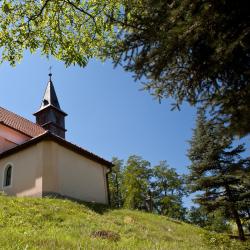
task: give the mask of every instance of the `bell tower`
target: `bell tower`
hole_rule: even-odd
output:
[[[68,115],[63,111],[61,110],[57,97],[53,83],[51,77],[52,79],[52,75],[50,72],[49,77],[49,79],[45,92],[40,108],[34,115],[36,118],[36,123],[43,127],[45,130],[49,130],[52,133],[62,138],[65,138],[65,131],[66,133],[65,124],[65,117]]]

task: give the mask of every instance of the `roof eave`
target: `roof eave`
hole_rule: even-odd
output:
[[[69,115],[63,111],[60,109],[59,109],[56,107],[50,104],[46,106],[41,109],[40,109],[36,112],[32,114],[35,116],[39,113],[43,112],[49,108],[52,108],[61,113],[65,116]]]
[[[0,155],[0,159],[2,159],[13,154],[29,147],[42,141],[43,140],[50,140],[54,141],[63,146],[81,155],[98,163],[106,166],[111,169],[114,165],[110,162],[96,155],[65,140],[53,134],[48,131],[47,131],[39,136],[38,136],[15,147],[1,153]]]

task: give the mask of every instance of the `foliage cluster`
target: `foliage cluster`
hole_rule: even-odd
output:
[[[232,233],[232,228],[230,222],[223,212],[224,211],[218,210],[216,210],[208,212],[206,208],[202,206],[197,207],[193,206],[188,210],[187,215],[187,221],[188,221],[193,224],[197,225],[206,229],[209,231],[215,232],[226,233]]]
[[[25,1],[5,0],[0,2],[0,34],[1,62],[8,60],[12,66],[21,59],[25,50],[29,50],[33,53],[38,50],[44,55],[48,56],[51,55],[60,60],[64,61],[66,65],[77,64],[82,67],[85,66],[89,58],[96,57],[102,57],[103,51],[101,50],[109,47],[105,44],[110,40],[114,39],[115,35],[114,29],[112,24],[107,24],[107,15],[112,12],[113,16],[120,8],[120,2],[115,0],[106,1],[100,0],[81,1],[71,0],[64,0],[56,1],[52,0],[32,1]]]
[[[114,61],[123,65],[125,69],[134,73],[137,79],[146,78],[145,89],[151,90],[158,99],[171,97],[175,99],[177,108],[184,100],[193,105],[201,105],[210,108],[214,118],[219,122],[225,123],[233,134],[244,135],[250,132],[250,122],[248,114],[250,110],[250,76],[249,72],[250,60],[250,18],[247,1],[241,0],[236,1],[224,0],[217,1],[213,0],[206,1],[200,0],[145,0],[124,1],[125,10],[116,21],[120,28],[118,33],[119,43],[115,44]]]
[[[169,167],[166,161],[161,161],[158,166],[151,167],[151,163],[134,154],[127,159],[126,165],[121,159],[113,158],[114,167],[112,172],[109,176],[109,185],[111,197],[111,206],[114,208],[120,208],[122,207],[132,209],[137,209],[150,212],[154,212],[162,215],[166,215],[173,218],[183,220],[185,219],[185,210],[182,203],[182,198],[185,193],[184,186],[184,177],[177,174],[175,169]]]

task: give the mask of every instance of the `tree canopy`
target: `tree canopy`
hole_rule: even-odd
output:
[[[146,207],[146,200],[149,194],[150,178],[151,177],[150,162],[149,162],[145,160],[141,157],[134,155],[133,155],[128,158],[126,165],[127,165],[124,171],[123,175],[123,184],[122,188],[124,195],[124,207],[132,209],[142,209]]]
[[[5,0],[0,2],[0,44],[2,56],[0,61],[8,61],[13,64],[22,58],[24,50],[39,51],[46,56],[51,55],[60,60],[64,61],[66,65],[77,64],[81,66],[85,66],[89,58],[96,57],[103,59],[112,58],[115,64],[121,64],[125,69],[134,73],[136,79],[145,79],[145,89],[150,90],[153,95],[160,99],[171,97],[175,99],[175,107],[179,107],[185,100],[192,105],[201,105],[209,108],[213,117],[219,122],[226,124],[229,132],[242,136],[250,133],[250,71],[250,15],[248,9],[248,2],[244,0],[233,1],[229,0],[210,1],[196,0],[87,0],[52,0],[30,1]]]
[[[23,1],[9,0],[5,0],[0,2],[0,44],[2,56],[0,61],[8,61],[13,65],[22,58],[24,50],[29,50],[32,52],[39,50],[42,54],[47,56],[51,55],[60,60],[64,61],[66,65],[77,64],[81,66],[85,66],[89,58],[96,57],[102,57],[107,46],[108,41],[114,39],[115,35],[114,29],[111,23],[108,24],[107,20],[109,15],[116,16],[116,12],[120,9],[120,2],[115,0],[106,1],[102,0],[90,0],[86,1],[74,0],[49,0],[33,1],[27,0]]]
[[[151,166],[150,162],[137,155],[131,155],[126,162],[115,157],[113,157],[112,162],[114,166],[108,178],[110,195],[110,203],[112,208],[118,208],[125,207],[131,209],[137,209],[160,214],[173,218],[181,220],[185,220],[186,210],[183,206],[182,198],[186,193],[184,177],[178,174],[175,169],[169,166],[166,161],[160,161],[158,165],[154,166]]]
[[[160,161],[159,165],[154,166],[153,171],[153,177],[151,181],[151,185],[152,195],[154,203],[154,207],[156,208],[159,213],[176,219],[180,219],[184,220],[186,211],[182,203],[182,199],[185,193],[184,183],[184,179],[178,174],[174,168],[170,168],[166,161]]]
[[[127,12],[117,20],[122,23],[126,20],[121,29],[119,36],[121,42],[117,48],[114,60],[124,66],[126,70],[134,72],[137,79],[146,77],[145,89],[151,90],[158,99],[169,97],[175,98],[177,108],[185,101],[193,105],[202,105],[210,108],[213,116],[219,121],[227,124],[230,132],[240,135],[247,135],[250,131],[250,118],[249,114],[250,108],[250,74],[249,70],[250,64],[250,17],[247,1],[213,0],[206,1],[198,0],[143,0],[139,3],[130,0],[125,4]]]

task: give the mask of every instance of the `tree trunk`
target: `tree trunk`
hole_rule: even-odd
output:
[[[235,219],[235,221],[237,225],[239,235],[239,239],[243,241],[245,241],[245,237],[244,232],[240,218],[238,212],[233,204],[231,208],[232,209],[233,215]]]
[[[243,227],[240,219],[239,214],[235,206],[235,202],[232,195],[231,190],[228,184],[226,182],[225,185],[226,192],[228,196],[229,200],[231,204],[230,207],[234,218],[237,225],[239,235],[239,239],[242,241],[245,241],[245,237]]]

